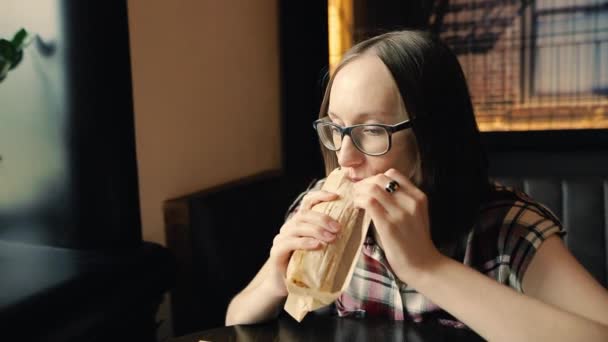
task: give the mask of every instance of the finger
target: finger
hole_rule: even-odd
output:
[[[370,215],[372,210],[376,211],[383,216],[389,215],[388,213],[383,205],[374,197],[370,195],[363,191],[356,191],[353,196],[353,203],[356,208],[360,208],[366,211],[370,211]]]
[[[383,174],[391,180],[395,180],[403,190],[409,194],[416,199],[421,199],[427,196],[417,186],[413,184],[411,180],[395,169],[392,168],[388,170]]]
[[[403,184],[402,191],[396,191],[394,194],[397,200],[403,204],[403,206],[407,208],[409,213],[413,215],[417,215],[427,211],[428,209],[428,200],[426,194],[421,190],[406,177],[394,169],[389,169],[385,174],[387,177],[392,178],[401,184]]]
[[[416,199],[405,189],[402,190],[398,189],[391,193],[386,190],[386,185],[394,179],[389,177],[384,174],[378,174],[372,178],[376,186],[375,193],[381,191],[384,195],[382,198],[381,203],[386,207],[388,212],[392,214],[393,218],[398,219],[403,217],[399,214],[404,210],[413,215],[416,205]]]
[[[383,206],[373,197],[358,195],[360,196],[355,196],[354,200],[355,206],[364,209],[370,216],[376,227],[383,227],[388,225],[387,217],[387,213]]]
[[[287,254],[291,254],[294,250],[313,250],[319,248],[322,244],[320,241],[313,238],[305,237],[287,237],[282,239],[280,243],[274,246],[271,251],[271,255],[274,255],[278,257],[283,256]]]
[[[286,224],[281,228],[279,236],[313,237],[319,240],[329,242],[334,240],[341,227],[340,223],[329,216],[325,214],[314,211],[304,211],[291,221]]]
[[[334,233],[338,232],[341,228],[340,222],[334,219],[326,214],[315,211],[309,210],[311,211],[305,211],[299,214],[299,222],[305,222],[317,225],[329,231]]]
[[[315,205],[322,202],[331,201],[339,198],[339,195],[334,193],[321,190],[314,190],[316,191],[311,191],[303,197],[301,204],[301,208],[309,210]]]
[[[299,213],[292,219],[282,226],[279,233],[295,236],[299,235],[297,227],[303,224],[308,224],[319,227],[320,230],[325,230],[334,234],[338,233],[341,229],[341,225],[339,222],[328,215],[311,210],[305,210]]]
[[[292,236],[301,237],[311,237],[321,241],[328,242],[333,242],[336,238],[337,234],[329,231],[317,225],[304,222],[296,226],[292,231]]]
[[[356,187],[355,191],[360,194],[364,196],[371,196],[375,198],[384,208],[387,213],[393,213],[397,211],[401,210],[399,204],[397,203],[393,194],[389,193],[384,189],[384,185],[389,181],[387,177],[383,175],[377,175],[367,179],[366,182]]]

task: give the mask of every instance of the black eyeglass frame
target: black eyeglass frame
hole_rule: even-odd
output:
[[[323,146],[332,151],[340,151],[345,134],[349,136],[353,142],[353,145],[361,152],[370,156],[380,156],[389,152],[392,146],[392,134],[399,131],[413,127],[413,120],[409,119],[393,125],[379,124],[360,124],[344,127],[342,127],[332,122],[328,122],[326,118],[324,118],[313,121],[313,128],[316,132]],[[388,146],[386,150],[377,154],[373,154],[363,151],[353,139],[351,133],[353,129],[363,126],[371,126],[380,127],[386,130],[388,134]],[[332,126],[339,130],[341,135],[340,144],[340,148],[333,149],[324,144],[317,128],[320,124]]]

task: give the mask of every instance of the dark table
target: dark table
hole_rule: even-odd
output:
[[[156,341],[156,322],[155,315],[164,293],[172,284],[174,277],[174,261],[168,250],[159,245],[147,242],[138,244],[130,248],[90,251],[20,243],[0,240],[0,329],[3,341],[115,341],[119,335],[121,341]]]
[[[214,342],[219,341],[237,341],[241,342],[260,341],[344,341],[352,342],[365,341],[485,341],[471,330],[444,326],[437,323],[419,323],[364,319],[355,319],[309,315],[300,324],[289,317],[282,317],[277,320],[263,324],[231,326],[208,330],[173,339],[172,342],[197,342],[201,340]]]

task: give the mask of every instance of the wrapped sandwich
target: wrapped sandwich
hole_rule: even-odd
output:
[[[288,295],[285,305],[285,310],[298,321],[302,320],[307,313],[332,303],[348,285],[352,276],[370,221],[369,216],[362,210],[354,207],[352,196],[352,182],[348,179],[344,170],[336,169],[330,173],[322,187],[325,191],[337,193],[340,198],[327,202],[322,202],[314,206],[312,210],[326,214],[340,222],[342,228],[332,243],[323,243],[322,247],[312,251],[300,250],[294,251],[288,265],[286,277],[286,284]]]

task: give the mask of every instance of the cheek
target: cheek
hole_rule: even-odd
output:
[[[405,175],[411,174],[416,166],[417,154],[418,154],[415,139],[413,139],[407,135],[401,135],[399,136],[393,136],[392,146],[389,152],[386,156],[387,169],[393,167]]]

